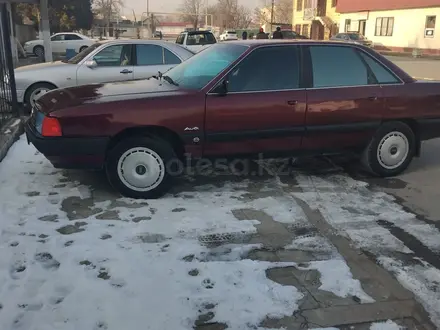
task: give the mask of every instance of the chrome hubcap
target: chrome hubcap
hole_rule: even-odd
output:
[[[138,147],[127,150],[120,158],[118,162],[117,169],[119,179],[129,188],[136,191],[148,191],[153,189],[160,185],[165,175],[165,166],[163,161],[157,153],[150,149],[143,147]]]
[[[39,88],[35,90],[34,90],[30,96],[30,103],[32,107],[35,106],[35,101],[43,95],[50,91],[50,89],[46,88]]]
[[[408,156],[409,150],[409,143],[407,137],[403,133],[395,131],[397,132],[391,132],[384,136],[380,142],[377,151],[377,158],[381,166],[385,168],[390,170],[394,169],[398,167],[404,163]]]

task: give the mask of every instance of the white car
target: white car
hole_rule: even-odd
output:
[[[176,40],[176,43],[188,49],[193,52],[198,52],[218,42],[217,41],[214,35],[211,31],[187,31],[180,33]]]
[[[40,96],[51,90],[58,88],[63,88],[96,83],[118,82],[150,78],[158,74],[158,70],[163,73],[194,55],[191,51],[174,43],[156,40],[128,40],[118,39],[118,40],[95,43],[69,60],[38,64],[26,66],[15,69],[15,78],[18,102],[23,104],[28,108],[32,107]]]
[[[86,36],[76,33],[58,33],[51,36],[51,40],[52,52],[58,54],[65,54],[67,49],[74,49],[78,53],[97,42],[97,41],[90,38]],[[27,55],[35,55],[40,57],[44,57],[44,43],[42,39],[27,41],[23,46],[23,47]]]
[[[234,40],[238,40],[238,37],[236,31],[226,30],[228,31],[224,31],[224,33],[220,35],[220,39],[221,41]]]

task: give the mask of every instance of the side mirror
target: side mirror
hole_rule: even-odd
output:
[[[97,67],[97,62],[94,60],[89,60],[85,62],[85,64],[88,68],[93,69]]]
[[[217,85],[213,91],[213,93],[218,95],[219,96],[223,96],[227,95],[228,91],[228,86],[229,82],[227,77],[225,77],[222,82]]]

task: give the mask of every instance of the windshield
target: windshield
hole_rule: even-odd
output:
[[[248,48],[248,46],[227,44],[216,44],[199,53],[167,72],[166,76],[170,78],[177,85],[186,89],[198,90],[202,88],[232,63],[238,59]]]
[[[355,40],[363,40],[364,38],[364,36],[360,34],[356,33],[350,33],[352,34],[348,34],[350,38],[350,39]]]
[[[63,61],[70,64],[77,64],[80,62],[96,49],[102,45],[101,43],[95,43],[84,50],[78,54],[67,61]]]

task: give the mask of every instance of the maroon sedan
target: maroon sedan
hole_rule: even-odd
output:
[[[370,49],[361,45],[333,42],[265,40],[217,43],[167,72],[146,80],[90,85],[52,91],[39,99],[26,126],[28,140],[57,168],[105,169],[111,184],[124,195],[137,198],[154,198],[165,194],[182,159],[189,154],[192,158],[240,155],[293,155],[356,152],[373,175],[394,176],[405,170],[414,156],[420,155],[421,141],[440,136],[440,83],[416,81],[388,60]]]

